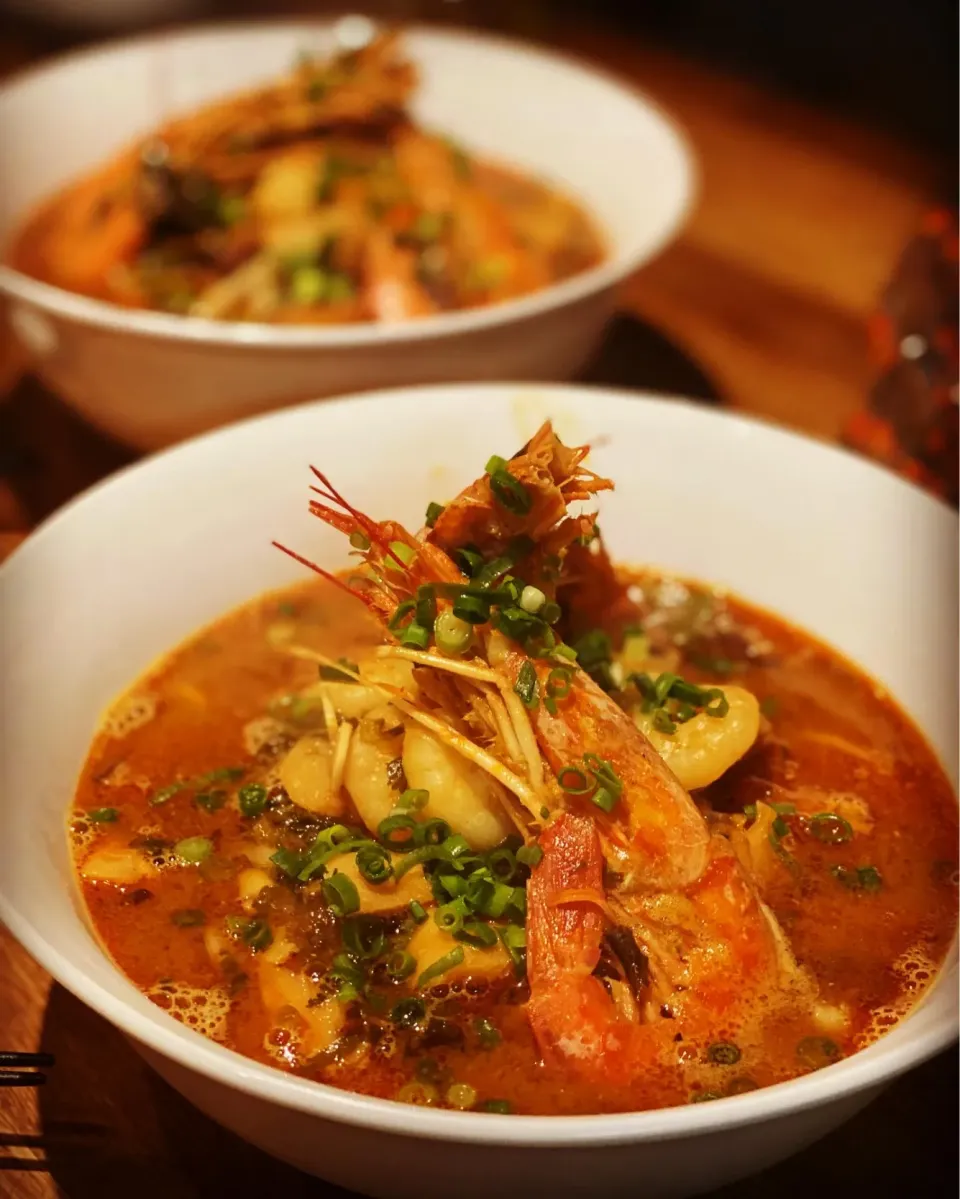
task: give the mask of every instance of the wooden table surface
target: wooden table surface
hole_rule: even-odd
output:
[[[699,162],[702,188],[698,206],[680,240],[624,288],[623,312],[589,379],[690,394],[767,417],[831,440],[847,417],[862,404],[870,375],[865,353],[865,321],[899,253],[930,201],[949,193],[951,166],[750,85],[590,29],[556,38],[644,87],[684,124]],[[283,1194],[291,1199],[342,1194],[264,1157],[199,1115],[147,1069],[119,1034],[50,979],[10,936],[0,929],[0,1048],[30,1050],[42,1046],[58,1057],[48,1085],[39,1091],[0,1091],[0,1193],[17,1199],[199,1197]],[[740,1199],[838,1194],[849,1189],[876,1195],[956,1196],[957,1070],[952,1051],[900,1081],[846,1127],[784,1165],[735,1188]],[[85,487],[133,456],[92,432],[36,385],[19,379],[21,365],[0,333],[0,557],[9,552],[33,524]],[[31,43],[0,38],[0,76],[35,56]]]

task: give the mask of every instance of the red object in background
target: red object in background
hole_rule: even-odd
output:
[[[958,501],[958,432],[960,421],[958,385],[958,232],[956,216],[943,210],[928,213],[915,240],[907,247],[882,298],[881,309],[870,325],[871,356],[881,372],[871,391],[868,406],[850,421],[843,433],[844,443],[901,473],[956,505]]]

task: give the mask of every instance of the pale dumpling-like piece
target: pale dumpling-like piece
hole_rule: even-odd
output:
[[[445,745],[431,733],[411,723],[405,730],[402,761],[409,788],[429,791],[429,803],[419,812],[420,819],[439,818],[447,822],[451,829],[465,837],[472,848],[482,851],[491,849],[503,842],[513,829],[501,800],[502,789],[488,774]]]

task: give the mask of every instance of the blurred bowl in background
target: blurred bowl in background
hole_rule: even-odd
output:
[[[40,378],[98,427],[141,449],[154,449],[237,418],[317,397],[390,385],[509,379],[547,381],[571,378],[588,360],[615,308],[617,286],[675,236],[692,203],[693,161],[682,135],[655,105],[629,86],[561,55],[474,33],[411,27],[405,39],[422,78],[412,111],[417,121],[448,133],[471,151],[561,186],[593,216],[608,239],[608,256],[599,266],[529,296],[483,309],[442,314],[404,323],[302,327],[220,322],[126,309],[62,291],[0,264],[0,290],[10,298],[10,322]],[[26,73],[0,89],[0,238],[5,242],[28,213],[64,183],[96,167],[116,151],[170,117],[282,73],[302,50],[326,54],[333,46],[334,22],[208,26],[198,30],[147,36],[72,54]]]
[[[180,19],[192,14],[203,6],[203,0],[79,0],[0,0],[0,12],[9,12],[27,16],[33,21],[73,30],[88,29],[104,32],[135,27],[157,21]]]

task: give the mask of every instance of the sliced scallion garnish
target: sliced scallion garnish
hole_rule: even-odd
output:
[[[356,885],[345,874],[335,872],[322,882],[322,894],[329,908],[339,917],[345,917],[358,911],[360,906],[359,895]]]
[[[117,808],[107,807],[89,810],[85,814],[87,819],[94,823],[112,823],[117,821],[119,814]]]
[[[424,969],[420,974],[417,981],[417,987],[422,990],[430,983],[444,975],[457,966],[463,963],[465,956],[462,946],[458,945],[448,953],[442,956]]]
[[[514,687],[514,691],[528,709],[533,710],[537,707],[539,696],[539,685],[535,668],[530,660],[525,660],[520,668]]]

